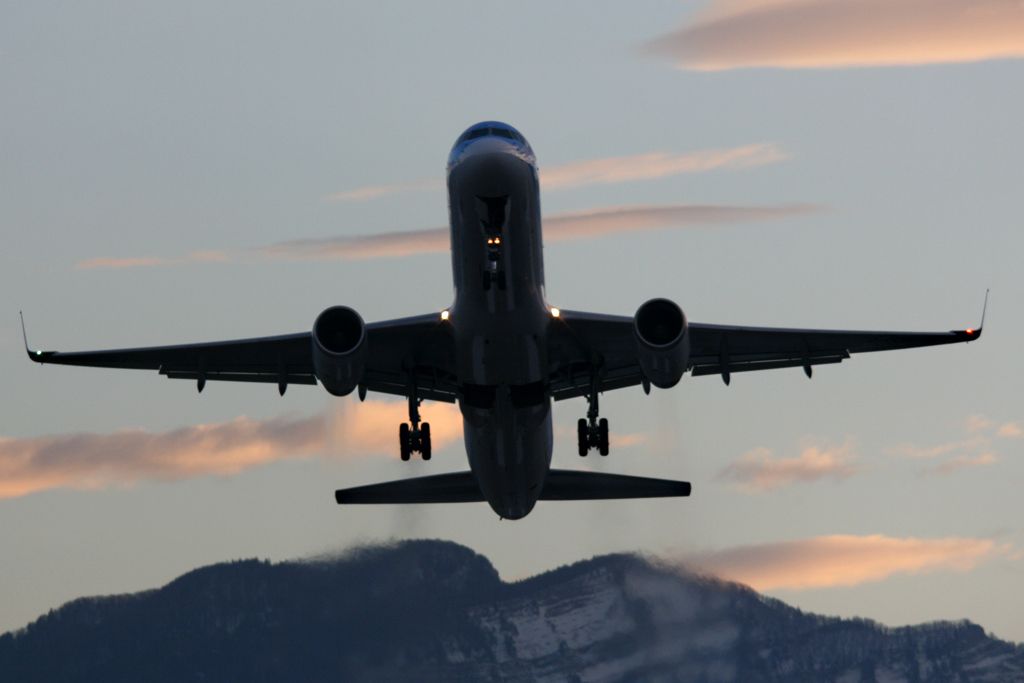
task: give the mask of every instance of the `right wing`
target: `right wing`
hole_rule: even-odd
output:
[[[693,376],[718,374],[728,383],[731,373],[801,366],[810,377],[812,365],[838,363],[856,353],[912,348],[974,341],[981,336],[982,328],[935,332],[858,331],[755,327],[692,323],[687,327],[690,338],[689,370]],[[551,342],[549,356],[552,364],[551,393],[555,400],[588,395],[596,371],[598,392],[643,384],[645,379],[637,358],[637,344],[633,330],[633,317],[564,311],[551,322]]]
[[[128,369],[154,370],[169,378],[195,380],[201,391],[207,380],[277,383],[282,394],[288,384],[317,384],[312,357],[312,340],[310,331],[286,335],[180,345],[73,352],[29,350],[26,340],[26,350],[31,360],[38,363]],[[454,350],[448,326],[442,325],[435,313],[413,317],[366,324],[367,362],[362,386],[371,391],[407,396],[411,379],[415,377],[418,397],[453,402],[458,391],[454,377]]]

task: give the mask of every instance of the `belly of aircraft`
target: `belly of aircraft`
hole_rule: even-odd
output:
[[[532,510],[540,494],[551,460],[553,439],[550,402],[546,399],[533,405],[517,406],[513,404],[510,386],[498,386],[496,392],[494,405],[491,409],[462,405],[465,444],[470,466],[477,479],[484,497],[499,516],[510,519],[520,519]]]

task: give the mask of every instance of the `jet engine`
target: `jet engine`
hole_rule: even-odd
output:
[[[677,384],[686,370],[689,361],[690,341],[687,332],[687,319],[679,306],[670,300],[662,298],[654,298],[641,305],[634,316],[634,331],[637,342],[639,364],[645,376],[651,383],[660,388],[669,388]]]
[[[367,350],[365,325],[360,315],[354,309],[344,306],[335,306],[325,310],[317,317],[312,330],[312,353],[314,369],[317,377],[330,394],[342,397],[352,392],[363,379]]]

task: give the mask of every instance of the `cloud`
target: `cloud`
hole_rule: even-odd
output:
[[[435,177],[401,183],[363,186],[352,190],[333,193],[324,197],[324,201],[335,202],[358,201],[365,201],[403,192],[419,190],[439,190],[443,188],[443,183]]]
[[[971,438],[951,441],[929,446],[920,446],[908,443],[899,445],[889,450],[893,454],[904,457],[924,460],[937,458],[959,452],[971,451],[989,447],[990,439],[982,434]]]
[[[540,185],[545,190],[558,190],[592,185],[656,179],[687,173],[702,172],[726,168],[750,168],[784,160],[789,157],[776,145],[769,143],[760,143],[724,149],[703,150],[684,153],[656,152],[579,161],[540,169]],[[331,202],[348,201],[365,201],[405,192],[419,190],[440,190],[444,184],[435,178],[425,178],[403,183],[364,186],[351,190],[329,194],[324,199]]]
[[[985,452],[974,455],[963,455],[957,456],[935,466],[928,471],[931,473],[942,475],[947,475],[964,468],[973,468],[991,465],[999,461],[994,453],[989,452]]]
[[[154,257],[137,257],[115,258],[103,257],[84,260],[75,264],[75,268],[84,270],[95,269],[119,269],[145,267],[180,265],[192,263],[204,263],[225,262],[231,259],[226,252],[208,250],[193,252],[184,258],[173,259]]]
[[[406,402],[369,400],[362,403],[346,401],[333,413],[311,417],[256,420],[244,416],[227,422],[193,426],[160,432],[132,429],[102,434],[89,433],[21,438],[0,438],[0,500],[56,488],[93,489],[127,485],[146,480],[177,480],[212,475],[230,475],[260,465],[283,460],[322,455],[329,457],[397,456],[397,425],[407,419]],[[461,438],[461,416],[454,404],[430,403],[423,408],[423,417],[431,422],[433,448],[439,450]]]
[[[543,224],[544,238],[549,243],[579,240],[620,233],[774,220],[796,217],[820,210],[817,206],[805,204],[747,206],[678,204],[669,205],[609,207],[546,217]],[[224,252],[196,252],[183,259],[94,259],[77,263],[77,268],[102,268],[115,261],[120,264],[115,267],[146,266],[251,259],[290,261],[361,260],[404,257],[418,254],[447,252],[450,248],[450,230],[446,226],[428,229],[337,237],[296,239],[250,250],[232,256]]]
[[[573,188],[599,184],[610,184],[631,181],[656,179],[681,174],[707,171],[724,168],[746,168],[763,165],[783,160],[788,157],[777,146],[770,144],[756,144],[721,150],[708,150],[679,154],[656,152],[628,156],[580,161],[540,170],[540,183],[544,190]]]
[[[881,535],[829,535],[800,540],[742,546],[690,557],[686,564],[724,579],[740,582],[760,591],[785,589],[800,590],[857,585],[882,580],[897,574],[918,574],[937,571],[966,572],[997,556],[1010,554],[1012,548],[987,539],[950,537],[937,539],[897,538]]]
[[[1024,431],[1017,422],[1005,422],[1000,425],[997,421],[986,416],[976,414],[968,417],[963,424],[969,437],[928,446],[921,446],[907,443],[889,449],[890,454],[921,460],[943,460],[924,469],[922,473],[927,474],[947,475],[963,469],[993,465],[1000,460],[994,449],[997,439],[1012,439],[1024,436]]]
[[[997,436],[1005,438],[1019,438],[1024,436],[1024,431],[1018,423],[1014,422],[1009,422],[1000,426],[997,432]]]
[[[591,238],[620,233],[780,219],[805,214],[818,209],[814,206],[799,204],[770,206],[680,205],[611,207],[587,211],[558,214],[544,219],[543,232],[546,244]],[[422,230],[344,237],[293,240],[258,249],[258,253],[267,258],[285,260],[359,260],[400,257],[433,252],[447,252],[450,248],[450,231],[447,227]]]
[[[965,423],[966,430],[972,433],[988,431],[990,429],[994,426],[994,421],[983,415],[979,415],[975,414],[968,417]]]
[[[745,454],[720,472],[719,478],[735,482],[748,491],[763,492],[798,483],[809,483],[825,479],[842,480],[856,473],[858,469],[852,465],[852,444],[848,441],[837,447],[824,447],[810,446],[803,449],[799,455],[791,458],[777,458],[768,448],[757,448]]]
[[[1024,56],[1024,5],[1018,0],[715,0],[690,23],[647,44],[648,50],[673,60],[680,68],[708,71],[750,67],[806,68],[888,66],[967,62]]]

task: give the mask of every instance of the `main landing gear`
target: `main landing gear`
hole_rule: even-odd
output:
[[[586,457],[592,448],[597,448],[600,455],[605,456],[609,455],[609,424],[606,418],[598,418],[599,411],[597,379],[596,374],[592,384],[591,391],[587,398],[589,406],[586,418],[580,418],[577,425],[578,445],[578,452],[581,457]]]
[[[416,394],[415,387],[412,387],[409,397],[409,414],[410,422],[401,424],[399,429],[400,449],[400,456],[402,461],[409,461],[413,452],[419,452],[423,460],[430,460],[432,456],[431,435],[429,423],[420,422],[419,406],[420,400]]]

